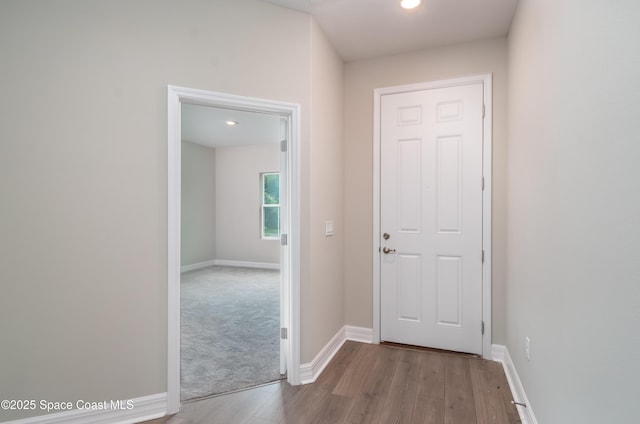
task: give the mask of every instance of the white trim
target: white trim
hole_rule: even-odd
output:
[[[280,270],[280,263],[270,263],[246,261],[227,260],[219,259],[215,259],[207,261],[181,266],[180,271],[182,273],[204,268],[212,266],[220,266],[241,267],[250,268],[267,269]]]
[[[315,382],[331,360],[347,340],[363,343],[371,343],[372,332],[372,328],[367,328],[345,325],[340,329],[310,363],[300,364],[300,376],[301,384],[307,384]]]
[[[503,368],[511,390],[514,401],[526,405],[526,407],[524,406],[516,405],[522,424],[537,424],[537,421],[530,403],[529,402],[519,376],[506,346],[492,344],[491,359],[502,364]]]
[[[167,260],[168,274],[168,330],[167,353],[167,414],[178,413],[180,406],[180,271],[181,214],[181,95],[181,91],[168,86],[168,202],[168,256]]]
[[[491,360],[495,361],[496,362],[504,363],[505,359],[506,346],[502,345],[493,344],[492,346],[491,355]]]
[[[345,334],[345,338],[348,340],[371,344],[373,340],[373,332],[372,328],[368,328],[344,325]]]
[[[373,133],[374,135],[373,146],[373,227],[372,231],[373,237],[372,249],[373,263],[373,270],[372,274],[373,280],[373,330],[372,339],[373,343],[380,343],[381,330],[380,315],[380,307],[381,303],[380,298],[380,242],[381,238],[380,229],[380,156],[380,150],[381,146],[380,139],[380,128],[381,98],[382,92],[378,89],[374,89],[374,114],[373,118],[374,124]]]
[[[216,265],[216,259],[187,265],[181,266],[180,271],[182,273],[204,268]]]
[[[484,325],[483,346],[483,357],[488,360],[491,354],[492,332],[492,213],[492,127],[492,74],[487,74],[477,77],[483,81],[483,100],[484,108],[483,131],[483,177],[484,181],[483,200],[483,250],[484,254],[483,271],[483,321]]]
[[[260,262],[242,261],[230,260],[216,259],[213,264],[220,266],[241,267],[252,268],[267,269],[271,269],[276,270],[280,269],[280,263],[266,263]]]
[[[485,111],[483,130],[483,175],[485,183],[485,188],[483,192],[483,247],[485,254],[485,260],[483,266],[482,317],[485,325],[485,330],[482,341],[484,358],[489,358],[491,354],[491,309],[491,297],[492,275],[491,266],[492,210],[491,206],[492,192],[492,95],[492,74],[487,74],[438,81],[374,89],[373,168],[373,242],[372,246],[373,266],[373,332],[372,339],[373,343],[380,343],[380,254],[379,250],[380,230],[380,151],[381,95],[392,94],[437,88],[441,88],[478,83],[482,83]]]
[[[300,105],[290,103],[218,93],[169,85],[167,89],[168,121],[168,201],[167,205],[168,227],[168,339],[167,362],[167,413],[177,413],[180,407],[180,226],[181,136],[181,103],[186,103],[225,108],[229,108],[278,115],[288,120],[290,137],[286,154],[287,162],[287,223],[282,232],[288,234],[288,245],[282,248],[282,271],[285,276],[282,290],[289,301],[281,306],[286,309],[288,320],[287,325],[289,337],[286,344],[287,370],[287,380],[291,385],[300,384],[299,374],[300,348],[300,222],[300,189],[299,185],[300,165],[299,145],[301,136],[300,123]]]
[[[111,400],[104,401],[108,409],[79,409],[5,422],[4,424],[105,424],[131,424],[158,418],[165,416],[167,408],[167,393],[159,393],[161,394],[152,395],[131,399],[132,405],[132,409],[126,409],[129,401],[125,400],[121,403],[123,409],[111,409]]]
[[[316,380],[347,339],[346,339],[344,327],[340,329],[328,343],[316,356],[310,363],[302,364],[300,366],[300,376],[301,384],[307,384],[315,382]]]

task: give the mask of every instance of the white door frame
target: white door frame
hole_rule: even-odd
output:
[[[491,256],[491,227],[492,151],[492,74],[487,74],[445,80],[374,89],[373,168],[373,244],[372,248],[373,264],[373,343],[380,343],[381,313],[380,293],[381,287],[380,276],[380,239],[381,235],[380,210],[380,174],[381,160],[380,153],[381,95],[394,94],[429,89],[443,88],[478,83],[483,83],[483,95],[485,110],[483,124],[483,172],[484,184],[482,214],[483,212],[482,226],[484,258],[482,282],[482,313],[484,328],[482,353],[484,358],[491,358]]]
[[[181,227],[180,223],[181,201],[181,103],[185,103],[272,114],[287,118],[289,122],[289,139],[287,149],[287,211],[288,221],[281,231],[288,235],[288,242],[281,260],[282,272],[287,276],[283,289],[288,302],[281,306],[285,311],[285,317],[289,318],[287,325],[288,341],[286,351],[287,361],[287,380],[291,385],[300,384],[299,370],[300,366],[300,294],[300,243],[299,170],[300,106],[296,104],[233,95],[168,85],[168,92],[168,338],[167,369],[167,414],[177,413],[180,408],[180,249]]]

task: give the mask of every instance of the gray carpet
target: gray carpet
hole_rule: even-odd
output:
[[[279,368],[279,271],[221,266],[214,266],[184,273],[181,277],[181,399],[185,400],[232,391],[280,379]]]

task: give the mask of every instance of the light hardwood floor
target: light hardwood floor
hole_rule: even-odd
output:
[[[231,394],[184,404],[179,414],[147,422],[147,424],[184,424],[188,423],[235,424],[303,424],[307,423],[328,424],[418,423],[423,424],[513,424],[520,422],[516,409],[511,403],[511,392],[500,364],[468,356],[352,342],[346,342],[315,383],[302,386],[291,386],[284,382],[277,383]]]

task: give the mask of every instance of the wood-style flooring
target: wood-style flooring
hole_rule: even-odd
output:
[[[301,386],[290,386],[285,381],[235,393],[183,404],[181,411],[176,415],[150,421],[146,424],[220,423],[225,424],[308,424],[398,424],[402,423],[421,424],[510,424],[521,423],[516,410],[511,403],[511,392],[500,364],[468,356],[352,342],[346,342],[315,383]]]

